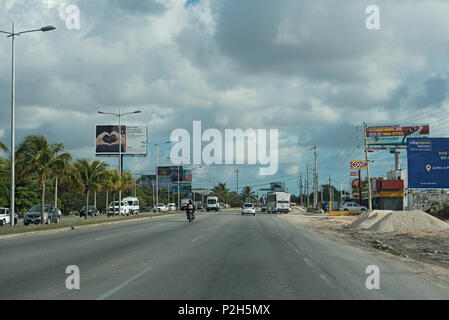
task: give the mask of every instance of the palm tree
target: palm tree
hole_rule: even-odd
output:
[[[86,195],[85,218],[87,220],[89,204],[89,193],[92,191],[98,191],[107,181],[109,172],[107,171],[108,165],[105,163],[97,160],[91,161],[86,159],[82,159],[76,161],[73,165],[72,175],[71,176],[72,183],[76,190],[81,194]]]
[[[9,153],[9,149],[8,148],[5,144],[0,141],[0,150],[4,150],[2,151]]]
[[[25,139],[19,147],[16,154],[17,168],[22,176],[32,175],[36,175],[41,186],[41,224],[44,224],[44,209],[46,185],[47,180],[51,179],[68,167],[71,159],[71,155],[64,151],[64,147],[62,143],[54,144],[50,144],[46,136],[34,135],[29,135]]]
[[[106,183],[106,187],[108,191],[112,193],[113,197],[113,211],[115,214],[115,197],[116,193],[121,192],[123,192],[129,189],[133,186],[134,186],[134,178],[131,174],[130,172],[123,172],[121,178],[118,170],[114,168],[114,170],[109,171],[108,177]]]
[[[219,198],[219,201],[224,201],[226,202],[228,197],[229,189],[227,188],[225,183],[219,183],[218,185],[213,188],[211,194]]]
[[[245,202],[255,202],[257,199],[255,192],[252,190],[250,186],[246,186],[242,191],[240,195],[242,201]]]

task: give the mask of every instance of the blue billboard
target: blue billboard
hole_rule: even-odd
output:
[[[407,141],[408,178],[408,188],[441,189],[449,189],[449,138],[408,138]]]

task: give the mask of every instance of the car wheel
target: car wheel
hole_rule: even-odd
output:
[[[28,223],[24,223],[25,226],[28,226]]]
[[[348,211],[348,209],[344,209],[344,211]]]

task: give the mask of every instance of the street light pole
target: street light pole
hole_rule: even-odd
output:
[[[98,111],[99,114],[106,115],[113,115],[119,118],[119,126],[118,130],[119,138],[119,175],[121,180],[122,174],[122,151],[121,153],[122,147],[122,142],[121,144],[122,138],[121,117],[126,115],[133,114],[137,114],[142,112],[138,110],[137,111],[125,113],[121,114],[121,110],[119,107],[119,112],[117,113],[108,113],[100,111]],[[119,190],[119,216],[121,213],[121,187]]]
[[[21,35],[25,33],[38,32],[45,32],[55,30],[56,28],[52,26],[47,26],[40,29],[24,31],[17,33],[15,31],[15,23],[13,20],[12,25],[12,32],[0,31],[0,32],[9,35],[6,37],[11,37],[12,43],[12,76],[11,109],[11,146],[10,150],[11,154],[11,173],[10,196],[10,214],[11,226],[14,226],[15,210],[15,37]]]

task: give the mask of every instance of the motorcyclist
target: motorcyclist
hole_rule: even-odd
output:
[[[191,215],[192,216],[192,220],[196,219],[195,218],[195,206],[192,201],[191,199],[189,202],[189,203],[186,208],[186,214],[188,219],[189,219],[189,215]]]

